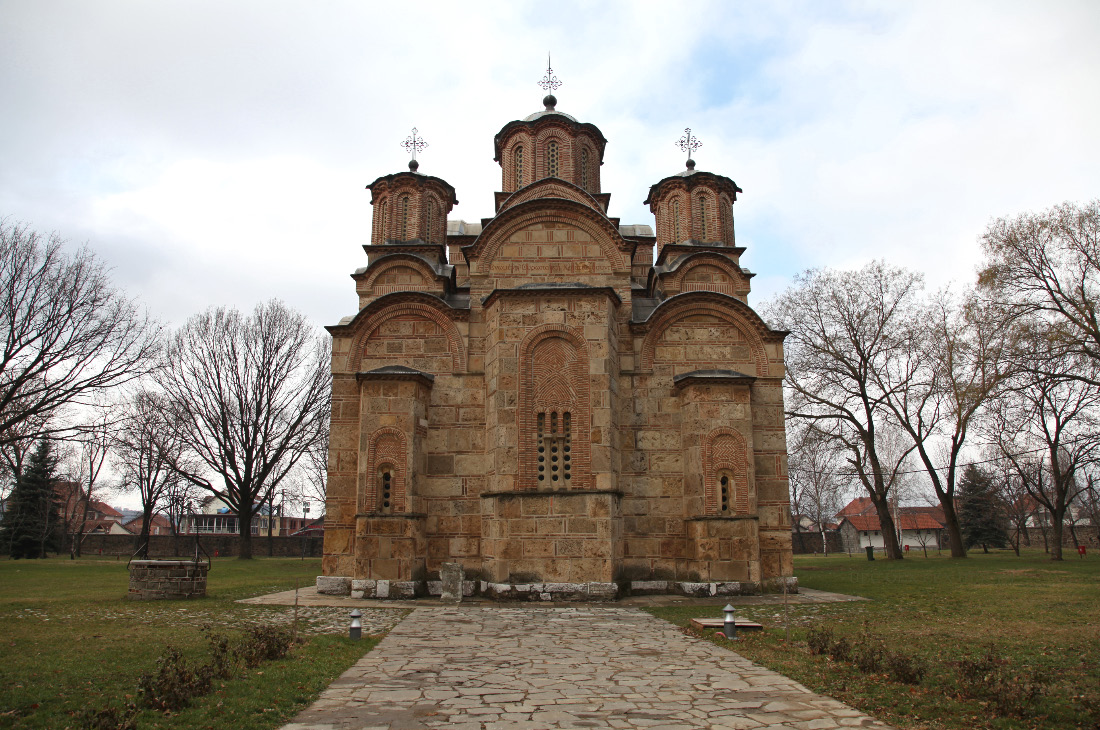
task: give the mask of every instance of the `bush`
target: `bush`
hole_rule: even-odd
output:
[[[1008,661],[998,656],[992,643],[978,656],[963,658],[953,663],[958,673],[960,694],[965,697],[990,701],[1000,715],[1027,716],[1032,705],[1044,693],[1044,684],[1037,676],[1013,673],[1008,666]]]
[[[855,646],[852,652],[852,661],[862,672],[870,674],[881,672],[886,652],[883,646],[872,638],[868,638]]]
[[[137,730],[136,717],[138,710],[135,704],[130,703],[121,707],[110,705],[98,710],[85,709],[76,717],[77,727],[81,730]]]
[[[156,674],[144,673],[139,680],[139,690],[144,704],[153,709],[164,711],[176,711],[187,706],[193,696],[205,694],[209,691],[212,683],[213,673],[209,665],[192,667],[176,648],[169,648],[168,653],[159,659]]]
[[[250,632],[235,649],[234,653],[246,668],[253,668],[265,661],[282,658],[286,655],[293,641],[293,634],[288,628],[265,626],[251,628]]]
[[[927,670],[927,665],[924,660],[896,652],[888,652],[885,658],[885,668],[892,678],[901,683],[915,685],[921,682]]]
[[[818,655],[827,654],[833,642],[833,635],[831,630],[827,628],[810,627],[807,638],[811,654]]]

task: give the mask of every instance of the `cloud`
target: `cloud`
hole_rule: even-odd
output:
[[[641,202],[651,184],[683,168],[675,141],[689,125],[703,140],[698,167],[730,176],[746,190],[734,211],[759,301],[806,266],[852,266],[878,256],[927,272],[932,283],[969,279],[980,254],[976,240],[991,217],[1097,196],[1100,144],[1092,129],[1099,102],[1091,90],[1100,69],[1100,52],[1092,37],[1100,10],[1091,3],[747,4],[703,1],[680,13],[659,2],[486,4],[422,2],[415,7],[379,3],[11,2],[0,6],[0,94],[8,109],[0,124],[0,212],[88,243],[114,266],[120,285],[138,294],[162,317],[177,322],[213,304],[246,307],[276,295],[326,325],[355,310],[349,273],[361,264],[371,213],[366,183],[405,166],[400,142],[415,125],[429,141],[420,170],[449,180],[462,202],[451,215],[475,221],[491,213],[501,170],[492,160],[492,136],[506,123],[538,109],[547,50],[562,81],[558,108],[599,126],[609,140],[603,173],[603,189],[612,193],[611,213],[629,223],[653,220]]]

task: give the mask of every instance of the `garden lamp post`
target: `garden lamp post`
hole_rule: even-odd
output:
[[[353,609],[350,614],[351,622],[349,629],[349,639],[354,640],[359,640],[362,634],[361,613],[358,609]]]
[[[731,604],[727,604],[723,609],[724,613],[724,618],[723,631],[726,638],[730,640],[736,639],[736,620],[734,616],[734,608]]]

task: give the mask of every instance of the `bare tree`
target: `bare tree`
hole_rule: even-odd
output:
[[[180,479],[176,466],[183,464],[183,448],[177,425],[174,421],[175,412],[171,409],[164,395],[147,390],[137,392],[126,408],[121,424],[114,438],[117,464],[122,476],[122,487],[127,490],[136,490],[140,498],[142,513],[142,525],[138,543],[142,556],[148,557],[151,523],[155,514],[166,509],[169,495],[174,483]]]
[[[1039,330],[1049,343],[1041,352],[1047,358],[1038,361],[1036,352],[1021,351],[1029,363],[1040,368],[1050,365],[1057,369],[1057,363],[1068,356],[1076,359],[1079,366],[1063,375],[1100,386],[1100,201],[1095,200],[1080,206],[1068,202],[1038,214],[1026,213],[1013,218],[1001,218],[991,223],[982,239],[987,259],[979,278],[979,286],[1009,317],[1022,323],[1025,328]]]
[[[251,520],[271,493],[311,449],[315,448],[327,425],[331,386],[328,337],[318,335],[305,317],[275,300],[258,306],[248,317],[233,309],[213,309],[191,318],[172,338],[168,357],[173,364],[163,379],[177,419],[178,435],[201,468],[180,467],[179,473],[194,484],[218,496],[237,514],[241,540],[240,558],[251,559]]]
[[[1009,374],[1006,355],[1006,328],[991,308],[972,296],[960,300],[945,291],[939,293],[929,305],[921,308],[910,337],[900,339],[891,364],[874,372],[886,402],[898,423],[910,437],[943,511],[948,542],[953,559],[967,557],[955,507],[956,482],[959,473],[958,464],[975,419]],[[934,453],[933,444],[942,445]]]
[[[62,407],[87,403],[92,396],[139,378],[153,366],[159,345],[159,327],[110,284],[106,268],[85,248],[68,254],[57,234],[41,235],[24,226],[0,220],[0,351],[0,444],[15,440],[42,438],[70,430],[66,420],[48,417]]]
[[[101,403],[90,419],[80,427],[75,437],[75,448],[72,456],[77,465],[71,477],[78,485],[79,497],[74,517],[74,528],[66,533],[71,536],[70,557],[80,557],[91,505],[103,482],[101,478],[111,446],[114,425],[111,407]]]
[[[890,394],[883,391],[877,374],[890,367],[898,351],[912,335],[910,330],[921,282],[920,276],[876,261],[857,271],[810,270],[796,277],[795,284],[764,309],[774,326],[791,332],[785,341],[786,381],[790,394],[788,414],[816,424],[816,428],[844,450],[850,471],[860,480],[879,513],[887,558],[902,559],[902,554],[889,508],[890,489],[902,460],[888,466],[881,457],[882,427],[892,418],[887,401]]]
[[[790,481],[792,505],[797,505],[798,514],[807,516],[816,523],[824,554],[828,554],[826,527],[843,505],[842,494],[847,482],[846,469],[827,435],[815,429],[812,424],[792,422],[788,429],[788,472]]]
[[[1100,458],[1100,389],[1082,379],[1067,377],[1075,368],[1072,360],[1066,358],[1058,368],[1062,372],[1047,374],[1031,373],[1018,385],[998,398],[995,418],[991,419],[991,436],[1002,456],[1009,461],[1031,497],[1047,511],[1050,517],[1052,536],[1050,551],[1053,560],[1062,560],[1062,539],[1067,509],[1082,488],[1084,470]],[[1043,454],[1041,460],[1033,457],[1037,451]]]
[[[183,521],[187,515],[192,513],[200,491],[195,485],[183,478],[176,478],[169,481],[165,491],[162,510],[169,522],[173,538],[173,551],[175,555],[180,555],[179,542]],[[170,440],[174,438],[172,431],[166,431],[164,435],[165,440]]]

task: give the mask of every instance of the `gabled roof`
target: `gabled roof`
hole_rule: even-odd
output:
[[[904,531],[909,530],[929,530],[940,529],[945,526],[928,514],[900,514],[897,518],[897,527]],[[848,521],[857,531],[881,531],[882,527],[878,515],[853,515],[845,517],[843,521]]]

